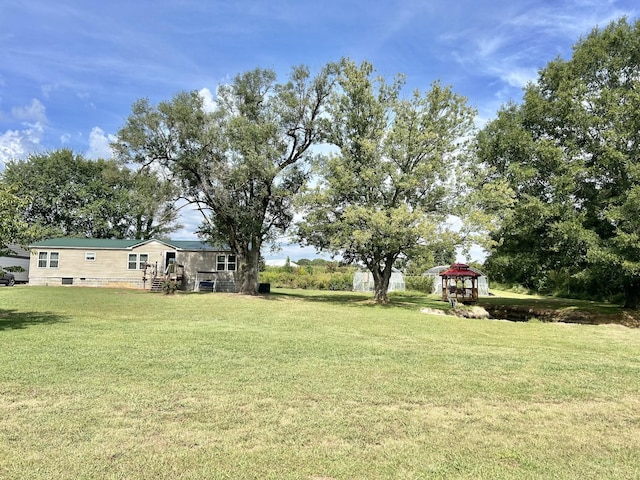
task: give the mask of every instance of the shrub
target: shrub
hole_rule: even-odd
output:
[[[334,265],[329,265],[322,267],[316,266],[312,268],[308,267],[287,269],[284,267],[267,267],[264,272],[260,272],[260,283],[270,283],[273,287],[302,289],[331,290],[339,290],[348,291],[352,290],[353,273],[355,269],[352,267],[337,267]]]
[[[176,291],[178,287],[178,285],[177,281],[173,280],[164,280],[162,284],[162,289],[164,293],[168,295],[171,294],[175,294]]]
[[[421,276],[405,276],[405,286],[407,290],[412,290],[421,292],[426,293],[432,293],[434,285],[433,277],[425,276],[419,275]]]

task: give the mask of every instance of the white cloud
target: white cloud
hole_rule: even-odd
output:
[[[44,124],[47,123],[46,110],[45,106],[37,99],[32,99],[31,103],[25,106],[19,107],[14,107],[12,110],[12,115],[18,120],[28,122],[36,122]]]
[[[90,159],[109,159],[113,157],[113,152],[110,146],[111,142],[115,141],[116,137],[110,134],[106,134],[100,127],[94,127],[91,131],[89,138],[89,148],[85,156]]]
[[[209,89],[205,87],[198,92],[203,101],[203,107],[204,111],[210,113],[215,111],[217,107],[215,100],[212,93]]]
[[[198,238],[195,232],[202,222],[202,214],[192,206],[186,205],[185,201],[178,201],[178,208],[180,208],[180,214],[179,221],[183,226],[183,228],[171,234],[172,239],[188,240],[197,239]]]
[[[43,126],[39,123],[33,124],[25,124],[26,129],[20,130],[8,130],[0,135],[0,165],[5,165],[8,161],[23,158],[30,153],[39,149],[44,130]]]
[[[488,254],[486,250],[479,245],[473,244],[469,250],[466,255],[462,248],[456,248],[456,262],[461,263],[468,263],[473,262],[484,263],[486,259]]]
[[[24,155],[25,149],[23,142],[23,136],[20,131],[10,130],[0,135],[0,164],[4,165],[9,160],[21,157]]]
[[[43,97],[47,99],[50,97],[51,93],[58,89],[60,85],[56,84],[46,84],[41,86],[41,90]]]
[[[532,67],[530,68],[513,66],[512,68],[503,68],[497,67],[491,72],[499,77],[502,84],[502,88],[496,92],[495,97],[503,101],[511,100],[515,88],[519,92],[528,84],[531,82],[535,82],[538,77],[538,69]]]
[[[39,100],[34,98],[28,105],[12,107],[10,116],[4,115],[0,111],[0,117],[10,120],[18,120],[21,124],[22,128],[7,129],[4,133],[0,133],[0,165],[4,165],[11,160],[21,159],[25,157],[29,154],[40,149],[45,127],[48,122],[46,114],[46,108]]]

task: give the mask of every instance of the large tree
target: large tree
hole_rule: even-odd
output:
[[[275,238],[289,227],[293,214],[291,206],[292,197],[304,183],[306,162],[310,155],[310,147],[322,140],[325,127],[324,104],[333,87],[335,66],[329,64],[313,78],[306,67],[293,68],[287,83],[278,83],[275,73],[271,70],[257,69],[238,75],[230,84],[219,86],[214,109],[206,109],[199,92],[181,92],[169,101],[153,106],[145,99],[135,103],[131,114],[113,146],[121,159],[164,169],[180,184],[184,198],[199,207],[205,219],[199,233],[212,242],[224,242],[243,259],[239,292],[257,294],[260,251],[264,242]]]
[[[134,172],[112,160],[89,160],[66,149],[31,155],[25,160],[9,162],[0,176],[0,184],[12,188],[16,196],[28,200],[21,212],[20,219],[43,236],[61,235],[100,238],[147,238],[168,233],[179,227],[176,223],[177,213],[171,185],[150,171]]]
[[[21,214],[28,201],[17,196],[14,189],[0,185],[0,256],[8,244],[22,241],[26,233],[27,225],[22,219]]]
[[[501,219],[493,233],[495,246],[487,262],[491,272],[509,281],[516,281],[537,289],[554,289],[560,281],[567,290],[580,288],[587,293],[611,296],[618,292],[623,294],[625,306],[636,308],[640,303],[640,21],[633,24],[622,18],[601,29],[596,28],[575,44],[571,60],[556,59],[541,70],[537,81],[526,86],[523,103],[506,105],[478,136],[478,153],[485,166],[484,189],[505,192],[501,202],[494,196],[487,196]]]
[[[464,140],[473,129],[474,110],[466,105],[466,100],[436,81],[426,93],[416,91],[406,98],[401,97],[404,81],[399,75],[390,84],[377,75],[368,61],[358,65],[349,60],[343,60],[338,89],[332,101],[330,110],[332,126],[328,139],[339,151],[319,162],[317,186],[305,197],[306,212],[298,227],[298,236],[305,242],[323,251],[342,255],[345,260],[363,264],[373,275],[375,287],[374,297],[378,303],[388,303],[387,291],[393,267],[401,255],[411,256],[412,252],[438,240],[447,215],[453,213],[456,202],[456,178],[457,160],[463,149]]]

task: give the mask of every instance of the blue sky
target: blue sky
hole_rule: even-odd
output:
[[[395,0],[264,1],[172,0],[112,0],[104,3],[85,0],[0,0],[0,171],[7,160],[24,158],[31,152],[69,148],[90,158],[109,158],[108,141],[125,122],[134,100],[145,97],[156,103],[184,90],[214,91],[237,74],[258,67],[274,69],[283,80],[292,66],[305,63],[315,72],[327,62],[349,57],[357,61],[370,60],[381,74],[389,78],[398,73],[406,74],[408,91],[417,88],[425,91],[436,78],[467,97],[478,110],[478,126],[492,118],[501,104],[509,100],[520,101],[523,85],[536,78],[537,70],[556,57],[570,58],[572,45],[590,30],[623,16],[635,21],[640,15],[637,0],[489,0]],[[278,255],[313,258],[313,249],[286,249]],[[187,238],[197,219],[187,214],[186,229],[179,236]]]

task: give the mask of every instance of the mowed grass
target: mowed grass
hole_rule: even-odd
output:
[[[184,294],[169,296],[129,290],[40,287],[0,288],[0,479],[402,479],[457,478],[480,479],[640,479],[640,330],[613,325],[595,326],[532,322],[524,323],[425,315],[419,308],[443,306],[432,297],[393,294],[391,306],[375,306],[367,295],[285,290],[254,298],[228,294]]]

